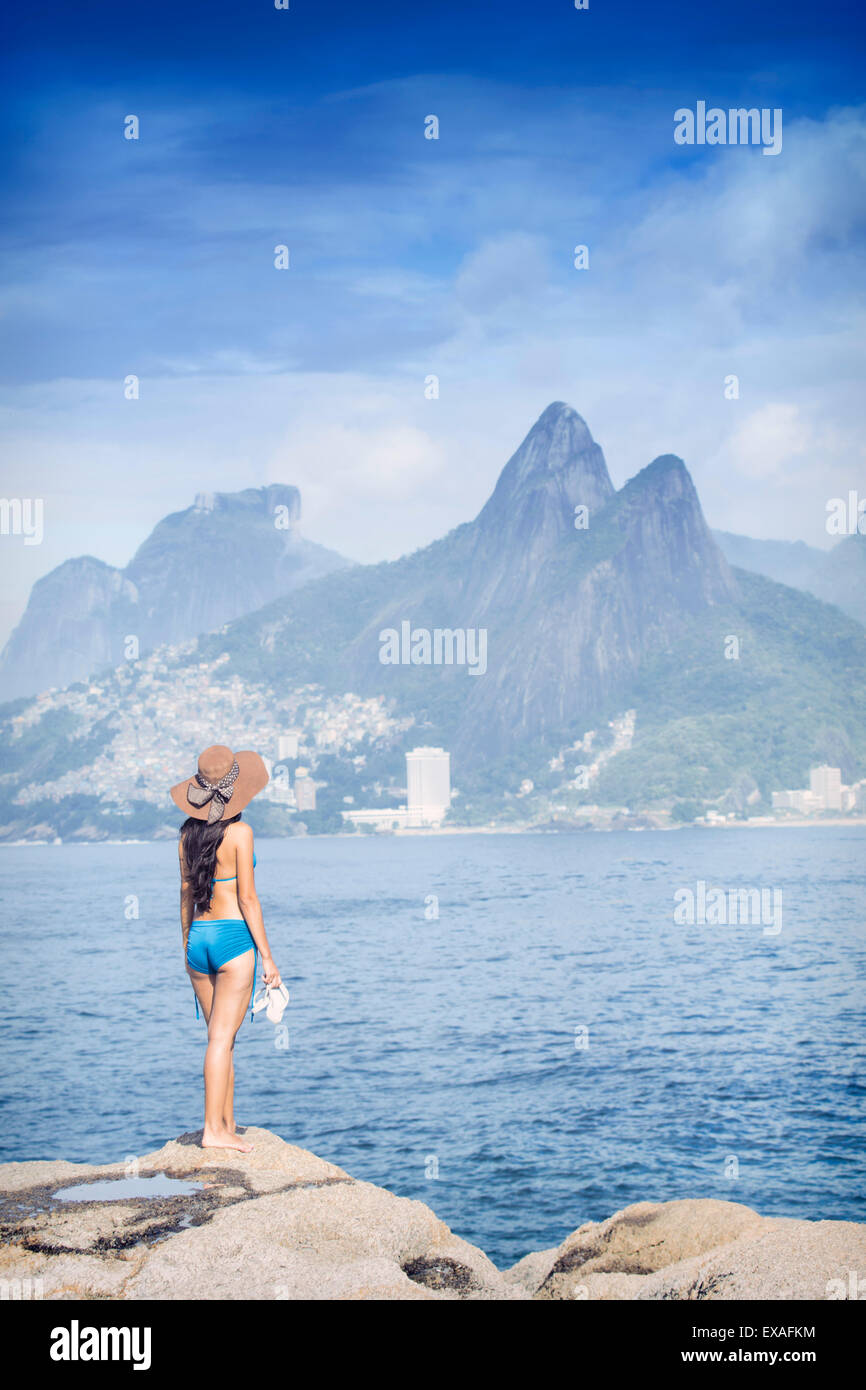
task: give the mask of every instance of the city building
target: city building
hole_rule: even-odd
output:
[[[341,812],[344,819],[357,825],[370,825],[378,829],[416,829],[440,825],[451,804],[450,765],[450,754],[441,748],[417,747],[406,754],[407,784],[407,807],[350,810]]]
[[[278,759],[296,759],[298,755],[300,734],[298,730],[288,730],[283,734],[279,735],[278,740]]]
[[[296,804],[299,813],[306,811],[316,811],[316,793],[315,782],[309,774],[309,769],[300,767],[296,771],[294,786]]]
[[[820,798],[824,809],[831,810],[841,810],[842,804],[841,785],[841,769],[823,765],[810,770],[810,789],[812,793]]]
[[[359,826],[368,824],[377,830],[391,830],[407,828],[408,820],[408,813],[405,807],[400,808],[391,808],[350,811],[342,811],[343,819]]]
[[[451,805],[450,771],[450,754],[441,748],[417,747],[406,754],[407,784],[407,807],[410,825],[415,817],[420,824],[440,823]]]
[[[841,769],[824,765],[810,769],[810,788],[773,791],[772,796],[773,810],[792,810],[805,815],[826,811],[837,811],[858,809],[865,803],[862,790],[866,782],[857,782],[851,788],[841,783]]]
[[[277,802],[291,809],[295,809],[296,803],[295,794],[291,784],[289,771],[283,763],[277,763],[268,786],[263,794],[272,801]]]
[[[772,804],[774,810],[794,810],[801,814],[809,814],[825,809],[821,797],[810,789],[792,789],[772,793]]]

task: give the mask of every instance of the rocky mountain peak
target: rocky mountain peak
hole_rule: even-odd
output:
[[[602,450],[595,442],[584,420],[574,409],[562,402],[554,402],[545,409],[503,469],[493,493],[477,519],[482,530],[492,526],[498,529],[522,518],[533,523],[533,531],[542,518],[552,523],[557,531],[568,530],[573,524],[574,507],[582,503],[593,510],[603,506],[614,491]]]
[[[629,536],[634,564],[646,571],[640,583],[677,588],[683,606],[688,609],[735,599],[738,591],[733,575],[706,522],[697,492],[688,469],[682,459],[671,453],[656,458],[629,481],[617,496],[617,523]]]
[[[249,488],[233,493],[200,491],[196,493],[192,506],[182,511],[171,513],[160,521],[156,529],[176,527],[185,523],[194,522],[200,525],[203,520],[214,518],[224,525],[226,512],[239,515],[262,515],[272,517],[277,506],[284,506],[287,510],[289,522],[295,523],[301,516],[301,499],[298,487],[291,485],[274,483],[261,487]]]
[[[473,524],[474,540],[469,591],[482,608],[495,598],[502,603],[535,584],[549,556],[574,530],[576,507],[586,506],[591,516],[600,511],[615,493],[601,448],[595,442],[583,418],[564,402],[554,402],[545,409],[503,469],[494,490]]]
[[[0,699],[9,699],[54,687],[62,687],[124,660],[128,637],[136,637],[141,655],[160,645],[183,642],[218,627],[349,563],[342,557],[301,537],[294,527],[302,509],[298,487],[276,483],[235,493],[199,492],[191,505],[160,520],[122,571],[91,556],[66,561],[35,584],[27,609],[0,656]]]

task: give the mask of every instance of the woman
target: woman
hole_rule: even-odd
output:
[[[199,758],[197,773],[170,789],[174,802],[189,815],[180,830],[179,855],[181,882],[180,911],[185,962],[196,996],[196,1013],[200,1004],[209,1029],[204,1065],[205,1115],[201,1146],[249,1151],[253,1148],[235,1133],[233,1105],[234,1082],[233,1055],[234,1041],[255,988],[257,949],[261,954],[263,979],[267,985],[278,986],[281,978],[270,952],[254,881],[255,858],[252,829],[241,821],[241,811],[268,782],[268,774],[259,755],[248,750],[235,753],[219,744],[206,749]]]

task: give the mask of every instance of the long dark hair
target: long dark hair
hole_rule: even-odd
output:
[[[196,914],[209,912],[212,898],[217,856],[227,826],[235,823],[241,819],[241,812],[230,818],[223,817],[220,821],[212,823],[193,817],[188,818],[180,828],[180,833],[186,870],[186,878],[191,884],[194,900],[193,909]]]

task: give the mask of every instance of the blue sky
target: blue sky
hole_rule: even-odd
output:
[[[428,541],[478,512],[508,456],[549,400],[566,399],[584,415],[619,485],[660,452],[678,452],[691,468],[711,525],[826,544],[825,499],[866,485],[862,438],[863,246],[866,168],[862,22],[847,4],[641,4],[591,0],[588,12],[567,4],[302,4],[284,12],[259,4],[46,5],[17,15],[3,62],[3,267],[0,288],[4,495],[45,497],[45,541],[37,548],[3,537],[1,639],[21,611],[32,581],[67,556],[88,552],[122,565],[159,516],[189,504],[195,492],[287,481],[301,486],[307,534],[363,560],[391,557]],[[674,109],[696,104],[782,108],[784,143],[778,158],[747,147],[677,147],[672,139]],[[130,372],[141,377],[141,399],[125,401],[121,383]],[[139,141],[123,140],[123,118],[133,112],[142,122]],[[291,270],[273,269],[275,244],[290,246]],[[575,244],[590,246],[589,270],[574,269]],[[723,379],[738,374],[741,398],[725,400]],[[424,117],[438,115],[440,139],[424,140]],[[440,377],[439,400],[423,397],[428,374]]]

